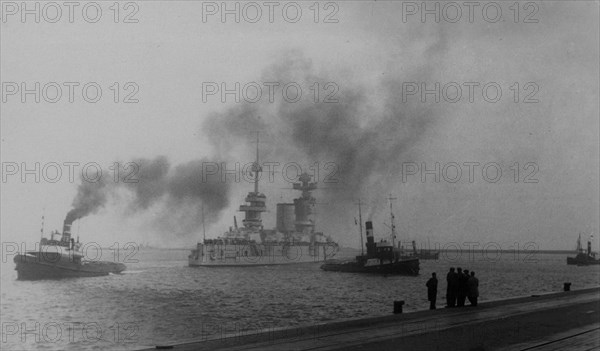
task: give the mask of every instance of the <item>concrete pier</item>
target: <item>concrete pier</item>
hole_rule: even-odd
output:
[[[184,343],[166,343],[162,345],[148,346],[148,350],[159,348],[177,350],[345,350],[463,350],[471,351],[500,350],[508,351],[523,350],[549,351],[553,350],[600,350],[600,288],[586,289],[479,303],[477,307],[447,308],[392,315],[392,301],[390,301],[390,316],[360,319],[322,324],[300,328],[290,328],[198,340],[194,340]]]

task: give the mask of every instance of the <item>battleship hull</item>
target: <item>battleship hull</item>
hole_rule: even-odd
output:
[[[408,275],[415,276],[419,274],[419,260],[416,258],[412,258],[408,259],[402,259],[395,261],[378,260],[378,263],[365,263],[354,260],[348,261],[343,261],[331,260],[326,262],[320,267],[325,271],[330,271],[356,273],[388,274],[393,275]]]
[[[16,264],[17,280],[33,280],[54,279],[105,276],[111,273],[115,274],[120,273],[126,269],[126,265],[119,263],[99,261],[95,262],[81,262],[80,258],[75,257],[63,254],[57,254],[34,252],[30,252],[15,256],[14,261]]]
[[[321,243],[313,245],[255,244],[199,244],[197,248],[189,255],[188,262],[190,267],[206,266],[208,267],[231,266],[253,266],[278,265],[318,262],[322,262],[334,257],[338,250],[337,244],[331,243]]]

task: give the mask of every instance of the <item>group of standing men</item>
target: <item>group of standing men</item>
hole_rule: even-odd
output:
[[[472,306],[477,306],[477,301],[479,294],[478,285],[479,287],[479,280],[475,276],[475,272],[469,272],[466,268],[463,272],[460,267],[455,270],[455,268],[451,267],[446,277],[447,283],[446,304],[446,308],[461,307],[465,306],[465,302],[467,298]],[[437,287],[437,282],[436,273],[432,273],[432,277],[428,281],[426,285],[428,289],[428,299],[430,302],[430,309],[436,309]]]

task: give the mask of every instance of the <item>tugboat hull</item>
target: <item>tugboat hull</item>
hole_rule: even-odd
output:
[[[600,259],[595,259],[586,255],[582,254],[581,254],[574,257],[567,257],[567,264],[570,265],[586,266],[589,265],[600,265]]]
[[[419,259],[403,259],[396,262],[367,265],[354,261],[345,261],[347,262],[331,260],[321,266],[322,270],[329,271],[345,272],[356,273],[388,274],[393,275],[410,275],[415,276],[419,274]]]
[[[96,262],[80,262],[77,259],[67,255],[48,255],[37,252],[33,253],[28,253],[15,256],[14,261],[16,264],[17,280],[32,280],[55,279],[104,276],[113,273],[115,274],[120,273],[126,269],[125,265],[120,263],[106,262],[102,261]]]

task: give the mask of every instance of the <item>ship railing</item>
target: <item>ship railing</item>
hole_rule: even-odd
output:
[[[245,245],[252,244],[256,244],[256,240],[246,239],[207,239],[202,242],[206,245],[232,245],[241,244]]]
[[[206,251],[206,255],[212,261],[222,261],[224,262],[233,260],[240,261],[244,261],[248,263],[256,263],[260,261],[271,262],[283,258],[290,261],[296,261],[305,260],[301,257],[311,257],[312,260],[317,261],[328,258],[332,258],[339,252],[339,245],[326,245],[310,246],[306,244],[300,245],[298,243],[290,244],[292,243],[271,242],[262,244],[250,243],[244,244],[242,243],[222,245],[218,244],[207,246]]]

